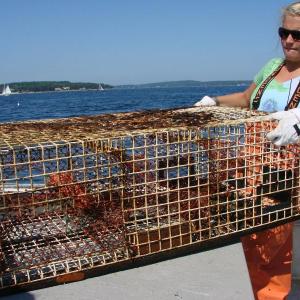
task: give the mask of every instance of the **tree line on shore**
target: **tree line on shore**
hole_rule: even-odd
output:
[[[10,89],[14,92],[18,93],[27,92],[39,92],[56,91],[79,90],[98,90],[99,88],[108,89],[114,87],[107,84],[102,83],[80,82],[58,81],[34,81],[32,82],[15,82],[9,83]],[[3,83],[0,89],[3,90]]]

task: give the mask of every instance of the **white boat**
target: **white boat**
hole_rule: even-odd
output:
[[[99,91],[103,91],[104,89],[100,83],[98,89]]]
[[[9,87],[9,85],[5,85],[4,83],[2,94],[0,95],[4,96],[8,96],[11,95],[12,92],[11,91]]]

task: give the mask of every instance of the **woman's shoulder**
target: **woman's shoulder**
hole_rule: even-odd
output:
[[[254,81],[256,85],[258,85],[262,83],[269,75],[273,73],[273,72],[284,60],[281,58],[272,58],[264,65],[256,75],[254,78]]]
[[[263,68],[265,74],[266,73],[270,73],[278,67],[284,60],[285,59],[281,58],[276,57],[278,58],[273,58],[268,61]]]

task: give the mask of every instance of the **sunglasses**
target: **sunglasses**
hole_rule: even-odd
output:
[[[279,27],[278,32],[279,35],[281,39],[287,39],[289,35],[291,35],[293,39],[293,40],[298,41],[300,41],[300,31],[296,30],[289,30],[282,27]]]

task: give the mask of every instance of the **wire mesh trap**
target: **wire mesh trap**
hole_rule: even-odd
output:
[[[232,236],[295,219],[299,216],[299,146],[276,148],[266,140],[265,136],[276,124],[266,120],[258,113],[239,109],[214,107],[156,111],[0,124],[0,293],[18,287],[29,287],[33,283],[52,280],[58,283],[83,278],[81,272],[170,250],[204,242]]]

